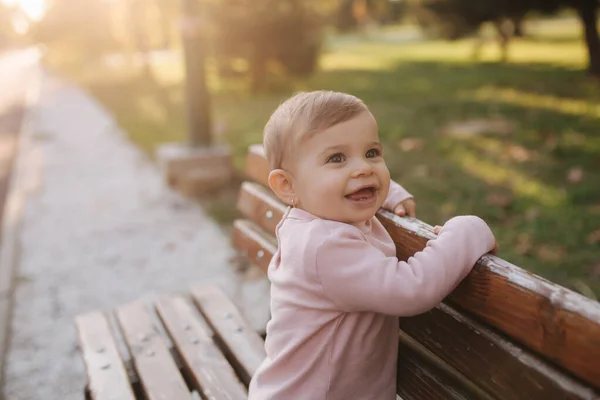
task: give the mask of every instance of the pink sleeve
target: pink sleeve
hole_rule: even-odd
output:
[[[329,237],[316,249],[316,269],[325,294],[343,311],[367,311],[399,316],[409,316],[419,314],[429,310],[441,302],[470,271],[478,259],[494,247],[495,239],[487,224],[476,216],[462,216],[454,218],[447,222],[437,238],[429,241],[425,249],[417,253],[406,262],[400,261],[395,257],[388,257],[365,240],[359,230],[351,226],[341,227],[331,232]]]
[[[390,185],[388,194],[386,199],[382,206],[384,208],[393,211],[395,207],[403,201],[407,199],[414,197],[400,185],[392,180],[390,180]]]

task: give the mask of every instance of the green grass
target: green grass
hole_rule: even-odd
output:
[[[356,35],[329,39],[321,71],[305,82],[283,83],[276,93],[253,95],[246,92],[240,82],[211,79],[215,120],[227,127],[216,139],[232,144],[239,167],[248,144],[261,142],[262,129],[269,115],[281,100],[298,90],[327,89],[346,91],[361,97],[370,107],[380,124],[380,135],[386,146],[387,160],[393,177],[415,194],[420,218],[431,224],[441,224],[453,215],[473,213],[484,218],[495,232],[501,247],[500,256],[522,267],[591,296],[600,294],[600,238],[592,233],[600,229],[600,84],[585,75],[585,49],[579,38],[579,27],[571,20],[560,20],[529,25],[529,38],[516,41],[511,48],[511,61],[506,64],[497,63],[498,51],[491,43],[485,48],[481,62],[471,60],[472,41],[453,42],[432,41],[401,43],[386,30],[386,41],[374,35]],[[183,139],[186,115],[182,107],[181,67],[176,63],[155,64],[156,82],[120,70],[82,79],[84,83],[116,117],[133,141],[149,152],[159,143]],[[514,124],[514,130],[500,134],[491,133],[463,138],[444,134],[443,127],[450,123],[473,119],[500,119]],[[226,222],[232,210],[219,201],[218,219]],[[422,146],[403,150],[401,145],[405,139],[421,139]],[[581,181],[567,179],[569,172],[582,174]]]

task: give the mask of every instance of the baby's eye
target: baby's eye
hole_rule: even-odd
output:
[[[343,154],[339,153],[338,153],[331,156],[327,159],[327,163],[340,163],[344,161],[345,160],[345,156]]]
[[[373,158],[381,155],[381,151],[375,148],[368,150],[365,155],[368,158]]]

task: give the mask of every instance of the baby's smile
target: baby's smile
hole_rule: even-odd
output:
[[[378,189],[377,185],[373,184],[371,185],[364,185],[358,188],[345,196],[345,198],[351,201],[354,205],[359,206],[370,206],[374,204],[377,199]]]

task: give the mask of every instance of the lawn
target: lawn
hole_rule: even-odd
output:
[[[240,82],[219,80],[215,75],[210,79],[218,140],[228,142],[234,149],[239,167],[248,144],[261,142],[262,129],[269,115],[281,100],[298,90],[329,89],[349,92],[363,98],[378,120],[392,176],[416,196],[419,219],[439,225],[455,214],[476,214],[484,218],[495,232],[501,247],[500,256],[522,267],[593,297],[600,295],[600,84],[583,73],[586,54],[576,21],[564,19],[529,24],[529,37],[517,40],[512,46],[509,64],[497,64],[498,52],[494,44],[487,45],[479,62],[471,60],[472,41],[465,40],[456,42],[405,40],[401,30],[387,29],[378,33],[329,38],[319,72],[305,82],[279,83],[279,88],[267,94],[253,95],[244,90]],[[181,66],[174,57],[153,65],[156,77],[154,82],[123,69],[80,77],[80,81],[112,112],[133,141],[150,153],[158,143],[183,139],[185,126]],[[234,215],[233,202],[220,201],[208,204],[218,220],[227,221]],[[488,132],[469,131],[463,124],[469,122],[489,127]],[[453,122],[456,129],[447,129]]]

